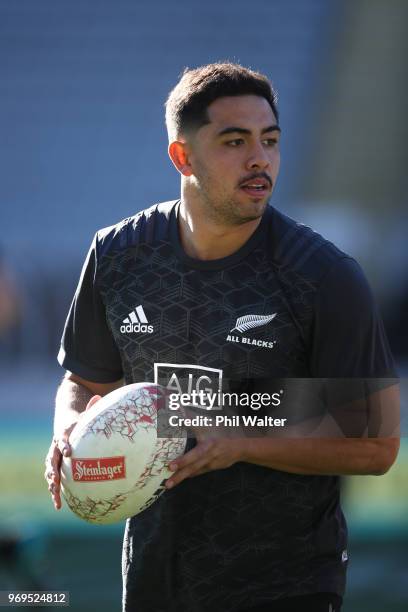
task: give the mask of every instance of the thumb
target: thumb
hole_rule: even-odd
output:
[[[98,395],[93,395],[95,396],[91,397],[85,409],[86,410],[87,410],[93,406],[96,402],[100,400],[102,396]]]
[[[69,437],[77,423],[77,421],[64,431],[60,441],[58,444],[58,447],[61,453],[65,456],[71,456],[71,449],[69,441]],[[90,398],[87,404],[84,412],[80,413],[79,418],[80,419],[82,415],[98,401],[103,397],[99,395],[95,395]]]

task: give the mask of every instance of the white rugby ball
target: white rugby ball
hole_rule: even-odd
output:
[[[165,491],[164,482],[171,474],[168,465],[174,459],[183,454],[186,444],[186,437],[158,438],[157,433],[157,412],[165,407],[166,389],[152,383],[137,383],[122,387],[103,397],[84,413],[70,435],[71,457],[64,457],[61,466],[61,490],[70,509],[80,518],[94,524],[108,524],[118,522],[139,513],[153,503]]]

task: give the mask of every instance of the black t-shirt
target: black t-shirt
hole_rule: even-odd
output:
[[[66,323],[59,358],[60,365],[88,380],[104,383],[124,378],[126,383],[152,381],[185,391],[201,385],[216,392],[227,383],[275,379],[388,377],[394,375],[393,364],[384,330],[366,280],[357,263],[309,228],[268,207],[256,231],[236,253],[220,260],[198,261],[186,255],[179,240],[177,219],[178,201],[156,205],[95,234]],[[186,481],[166,493],[148,509],[127,522],[123,564],[126,602],[137,602],[137,611],[233,612],[283,597],[322,591],[344,594],[346,554],[346,526],[339,502],[339,479],[335,476],[304,476],[242,462]]]

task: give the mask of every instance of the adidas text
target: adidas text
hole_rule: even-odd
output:
[[[153,325],[149,325],[143,306],[139,305],[124,319],[120,327],[120,331],[122,334],[127,333],[147,333],[151,334],[154,330]]]
[[[137,323],[133,324],[120,325],[120,332],[123,333],[149,333],[149,334],[153,333],[153,325],[149,325]]]

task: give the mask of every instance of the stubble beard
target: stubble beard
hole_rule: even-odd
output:
[[[270,201],[270,196],[264,201],[254,202],[252,207],[253,212],[246,211],[245,213],[240,212],[245,205],[231,197],[219,195],[215,196],[210,193],[200,181],[197,186],[202,204],[203,214],[212,222],[217,225],[226,226],[238,226],[259,219],[263,214]]]

